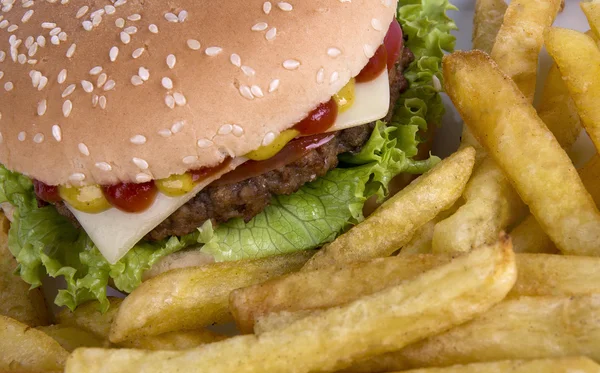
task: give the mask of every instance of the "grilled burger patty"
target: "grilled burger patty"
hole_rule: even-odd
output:
[[[306,183],[324,175],[338,165],[338,155],[347,152],[358,152],[368,140],[375,126],[375,122],[339,131],[331,141],[310,151],[299,159],[278,169],[228,185],[208,186],[170,216],[147,235],[146,240],[161,240],[170,236],[180,236],[191,233],[208,220],[218,223],[234,218],[243,218],[246,222],[261,212],[269,203],[274,195],[288,195],[295,192]],[[396,64],[396,68],[389,71],[390,79],[390,108],[385,120],[390,120],[394,105],[400,94],[408,88],[408,83],[403,74],[404,69],[411,63],[414,57],[408,48],[404,48]],[[63,202],[59,202],[54,205],[59,213],[70,219],[74,225],[79,226],[77,220]]]

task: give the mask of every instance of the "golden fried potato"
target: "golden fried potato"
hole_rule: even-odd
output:
[[[431,220],[441,212],[451,207],[460,197],[471,174],[474,163],[475,152],[473,148],[466,148],[455,153],[441,162],[427,173],[418,178],[408,186],[382,204],[379,208],[364,221],[351,229],[317,252],[302,269],[312,270],[343,263],[347,263],[381,257],[388,256],[409,242],[413,236],[416,230]]]
[[[30,290],[30,285],[26,283],[14,272],[17,266],[17,263],[8,247],[8,231],[11,224],[6,217],[0,211],[0,315],[8,316],[32,327],[49,324],[49,317],[43,294],[39,288]]]
[[[399,253],[396,255],[401,256],[410,256],[418,254],[428,254],[432,252],[432,241],[434,230],[434,228],[438,221],[436,217],[416,230],[411,240],[407,244],[403,246]]]
[[[120,306],[110,331],[110,341],[116,343],[148,336],[157,335],[172,331],[200,329],[214,323],[231,320],[228,304],[229,293],[238,288],[255,284],[300,269],[314,252],[309,251],[283,255],[263,259],[216,263],[200,267],[176,269],[162,274],[143,283],[130,294]]]
[[[102,347],[104,344],[104,340],[98,336],[88,331],[76,327],[63,325],[52,325],[46,326],[37,327],[37,329],[48,335],[58,342],[64,349],[70,352],[79,347]]]
[[[600,1],[596,0],[584,0],[579,3],[588,20],[590,26],[597,38],[600,38]]]
[[[476,0],[475,5],[474,24],[472,37],[473,49],[481,50],[489,54],[490,54],[495,43],[496,38],[504,20],[504,16],[508,6],[504,0]]]
[[[202,345],[219,341],[226,339],[227,337],[202,328],[201,330],[185,331],[180,331],[170,332],[155,336],[143,337],[131,340],[127,340],[119,344],[120,347],[140,349],[151,350],[184,350],[197,347]]]
[[[88,331],[102,338],[103,340],[108,341],[109,334],[111,325],[123,300],[119,298],[109,297],[110,306],[107,312],[103,313],[99,311],[99,303],[95,301],[85,303],[79,306],[73,311],[65,309],[57,315],[57,323],[63,325],[77,327]]]
[[[403,371],[397,373],[535,373],[539,372],[550,373],[596,373],[600,372],[600,366],[587,357],[582,356],[580,357],[570,357],[550,359],[526,360],[511,360],[483,363],[476,363],[465,365],[455,365],[450,367],[438,368],[426,368]]]
[[[544,35],[546,49],[555,61],[578,110],[579,115],[586,130],[598,150],[600,150],[600,105],[597,104],[600,100],[600,50],[593,38],[577,31],[560,28],[549,28]]]
[[[545,28],[551,26],[559,11],[561,4],[561,0],[512,0],[506,11],[503,23],[497,36],[491,55],[503,72],[512,78],[525,97],[531,104],[535,93],[538,58],[544,41],[543,34]]]
[[[41,331],[31,327],[9,317],[0,316],[0,371],[5,372],[62,372],[68,353],[59,343],[52,338]]]
[[[513,183],[522,199],[544,229],[563,253],[578,255],[600,255],[600,213],[586,190],[569,158],[517,87],[488,56],[478,51],[458,52],[444,58],[443,70],[446,82],[446,90],[465,121],[482,144]]]
[[[76,349],[67,362],[66,373],[84,373],[101,372],[105,373],[130,372],[134,369],[148,373],[159,372],[163,373],[192,371],[202,367],[210,367],[211,372],[293,372],[333,371],[350,365],[353,360],[398,349],[410,343],[435,334],[466,321],[484,312],[502,299],[514,284],[516,273],[514,258],[509,239],[505,237],[495,245],[479,249],[415,278],[372,295],[363,297],[342,307],[330,308],[316,315],[307,316],[282,329],[265,333],[259,337],[252,335],[239,336],[186,351],[151,351],[120,349]]]
[[[500,233],[508,229],[527,214],[527,208],[503,173],[491,158],[486,157],[474,171],[472,176],[465,189],[462,197],[467,201],[463,206],[459,207],[456,213],[441,221],[435,226],[432,241],[432,252],[437,253],[466,252],[476,247],[494,242]]]

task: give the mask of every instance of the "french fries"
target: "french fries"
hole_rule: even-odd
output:
[[[568,157],[515,84],[506,77],[489,57],[478,51],[468,52],[458,52],[444,58],[444,69],[448,93],[465,121],[513,183],[520,195],[540,224],[563,253],[578,255],[600,255],[600,214]]]
[[[36,328],[43,332],[58,342],[65,350],[70,352],[79,347],[103,347],[103,341],[101,338],[90,332],[73,326],[57,325],[52,325],[48,326],[43,326]]]
[[[120,306],[111,328],[109,336],[111,342],[118,343],[126,340],[162,334],[173,331],[201,329],[205,326],[232,319],[228,307],[228,296],[232,290],[257,283],[300,269],[313,253],[309,251],[262,259],[232,262],[216,263],[201,267],[176,269],[162,274],[143,283],[128,296]]]
[[[14,272],[17,265],[16,261],[8,248],[8,231],[10,223],[4,214],[0,213],[0,315],[8,316],[33,327],[43,325],[47,325],[49,321],[48,313],[41,289],[34,289],[30,290],[30,285],[26,283],[17,275]]]
[[[155,336],[144,337],[136,339],[123,341],[119,346],[122,347],[149,350],[184,350],[219,341],[226,339],[227,337],[204,329],[199,330],[170,332]]]
[[[7,372],[15,371],[19,372],[62,372],[66,360],[68,356],[68,352],[55,340],[41,331],[37,330],[9,317],[0,316],[0,371]]]
[[[551,26],[561,6],[561,0],[512,0],[506,11],[503,23],[498,33],[491,55],[503,72],[513,79],[515,83],[529,102],[533,101],[536,84],[538,57],[543,44],[543,33],[545,28]]]
[[[576,31],[560,28],[549,28],[544,35],[546,48],[555,61],[563,77],[578,110],[579,115],[586,130],[598,150],[600,150],[600,108],[598,104],[600,97],[600,51],[596,43],[591,37]]]
[[[520,198],[502,172],[491,158],[486,157],[475,170],[471,179],[467,185],[463,194],[466,203],[458,209],[456,213],[435,225],[432,243],[432,252],[437,253],[466,252],[476,247],[493,242],[498,237],[499,233],[516,223],[526,214],[527,210]]]
[[[504,0],[476,0],[475,5],[474,25],[472,37],[473,49],[478,49],[490,54],[495,43],[497,35],[502,25],[504,18],[504,16],[508,6]]]
[[[108,340],[111,325],[123,300],[119,298],[109,297],[110,306],[106,313],[99,312],[99,302],[88,302],[79,306],[73,311],[65,309],[57,315],[57,322],[61,325],[76,327],[86,330],[98,336],[107,342]]]
[[[590,359],[582,356],[583,357],[570,357],[551,359],[525,360],[512,360],[483,363],[477,363],[465,365],[458,365],[442,368],[427,368],[404,371],[401,373],[484,373],[495,372],[500,373],[504,372],[517,373],[532,373],[536,372],[553,373],[570,373],[574,372],[583,373],[596,373],[600,372],[600,366]]]
[[[600,1],[596,0],[584,0],[579,3],[588,20],[590,26],[597,38],[600,38]]]
[[[302,270],[313,270],[337,264],[388,256],[409,242],[416,230],[431,220],[442,211],[446,210],[452,206],[460,197],[471,174],[474,163],[475,152],[473,148],[464,148],[441,162],[427,173],[418,178],[405,188],[385,202],[363,222],[357,225],[320,250],[309,260]]]
[[[265,333],[258,337],[250,335],[236,337],[187,351],[160,351],[152,352],[137,350],[76,349],[68,359],[66,373],[119,372],[129,372],[134,368],[147,373],[162,372],[190,371],[199,367],[210,367],[211,372],[289,372],[334,371],[350,365],[352,360],[392,351],[422,338],[435,334],[466,321],[483,312],[502,299],[514,284],[516,273],[514,258],[509,239],[505,238],[494,245],[479,249],[428,272],[412,280],[360,299],[341,307],[330,308],[316,315],[307,316],[282,329]]]

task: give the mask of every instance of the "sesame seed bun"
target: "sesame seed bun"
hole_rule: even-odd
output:
[[[0,21],[0,162],[10,169],[18,171],[49,184],[109,184],[119,182],[143,182],[196,168],[218,164],[227,156],[241,156],[273,140],[279,133],[301,120],[320,103],[326,101],[360,71],[383,40],[396,8],[396,0],[290,0],[286,2],[255,0],[202,1],[182,0],[167,3],[162,1],[118,0],[102,8],[92,1],[47,0],[38,2],[20,1],[4,6]]]

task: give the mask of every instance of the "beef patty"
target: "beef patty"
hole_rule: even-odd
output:
[[[358,152],[368,140],[376,123],[373,123],[338,131],[333,139],[320,147],[313,149],[296,161],[258,176],[228,185],[208,186],[176,211],[144,237],[148,240],[161,240],[170,236],[181,236],[192,232],[209,219],[216,223],[225,222],[233,218],[243,218],[246,222],[261,212],[269,203],[274,195],[288,195],[295,192],[306,183],[324,175],[338,165],[338,155],[347,152]],[[390,108],[385,120],[390,120],[396,102],[400,94],[408,88],[408,83],[403,74],[404,69],[415,59],[408,48],[404,49],[394,68],[389,71],[390,83]],[[59,213],[69,218],[75,225],[79,226],[78,222],[62,201],[54,205]]]

